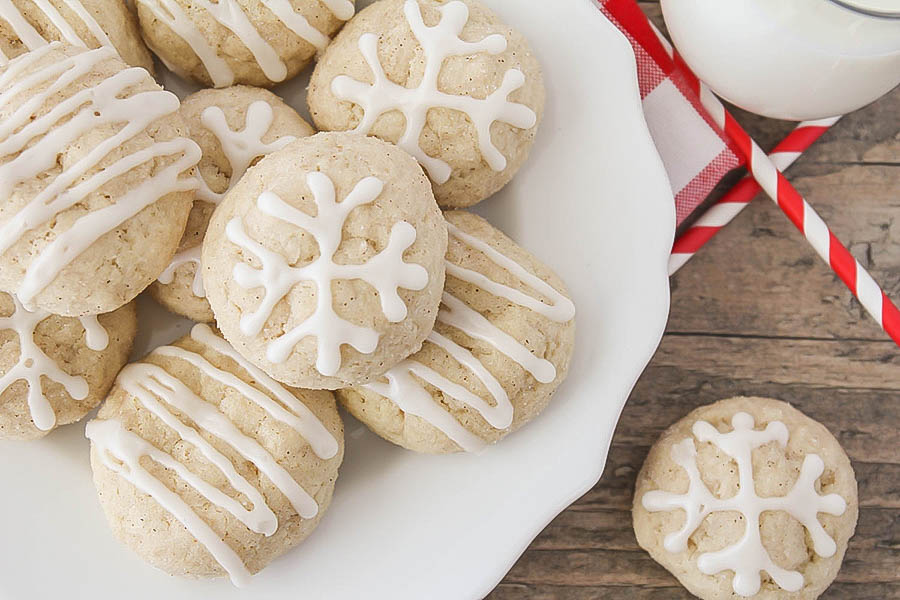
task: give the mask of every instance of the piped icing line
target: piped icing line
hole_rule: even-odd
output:
[[[278,521],[261,492],[237,471],[233,463],[201,434],[201,430],[222,441],[255,466],[289,500],[302,519],[314,518],[318,512],[317,503],[259,442],[245,434],[215,405],[198,396],[180,380],[161,367],[148,363],[135,363],[124,368],[117,380],[120,386],[182,439],[193,446],[221,472],[232,488],[250,500],[250,509],[207,482],[181,462],[125,428],[119,419],[95,420],[88,424],[86,434],[96,446],[100,460],[109,468],[152,497],[202,543],[228,574],[235,585],[242,586],[249,580],[250,574],[239,557],[183,499],[164,485],[141,465],[140,458],[147,457],[172,471],[211,503],[226,510],[252,531],[269,537],[277,531]],[[154,354],[182,361],[192,366],[200,374],[236,391],[265,410],[268,415],[295,429],[322,459],[332,458],[339,451],[338,442],[308,408],[281,385],[248,364],[207,325],[199,324],[192,329],[191,338],[209,349],[236,362],[272,395],[268,395],[229,372],[216,367],[201,354],[176,346],[166,346],[155,349]],[[191,420],[192,426],[179,418],[171,409]]]
[[[442,375],[420,362],[410,359],[406,359],[383,375],[387,382],[377,381],[366,384],[362,387],[391,400],[404,412],[421,418],[444,433],[450,439],[466,452],[478,452],[487,445],[484,441],[464,427],[455,417],[436,401],[424,386],[413,375],[440,390],[445,394],[463,402],[471,403],[473,407],[484,405],[484,401],[465,388],[448,380]],[[455,343],[433,331],[426,340],[439,345],[448,342],[445,347]],[[482,381],[486,386],[490,383],[500,385],[488,371],[486,379]],[[463,353],[469,351],[457,346]],[[506,397],[505,390],[500,398]]]
[[[539,383],[550,383],[556,379],[556,370],[553,364],[545,359],[536,357],[530,350],[514,338],[494,325],[480,313],[473,309],[451,294],[444,293],[437,321],[451,326],[461,331],[470,337],[492,345],[502,353],[516,362],[534,377]]]
[[[363,116],[355,131],[368,135],[380,116],[391,111],[401,111],[406,121],[404,133],[396,144],[418,159],[435,183],[443,184],[451,177],[452,169],[448,163],[425,153],[419,144],[429,110],[437,108],[451,109],[466,114],[476,131],[481,155],[492,170],[501,171],[506,168],[507,159],[493,143],[490,130],[494,122],[502,122],[521,129],[533,128],[538,120],[535,112],[526,105],[509,101],[508,96],[525,84],[525,76],[519,69],[509,69],[504,75],[501,85],[485,99],[444,93],[437,88],[444,60],[451,56],[468,56],[485,52],[494,55],[504,52],[508,42],[501,34],[493,34],[477,42],[466,42],[459,37],[470,15],[466,3],[456,0],[438,7],[441,14],[440,22],[432,27],[425,25],[417,0],[407,0],[403,8],[405,17],[425,56],[425,70],[420,84],[413,89],[398,85],[388,78],[378,58],[378,34],[366,33],[359,38],[358,45],[361,53],[372,72],[374,83],[369,84],[341,74],[331,81],[331,90],[337,98],[355,103],[363,109]]]
[[[257,200],[257,208],[264,214],[304,230],[314,237],[319,247],[319,257],[303,267],[292,267],[281,255],[266,248],[245,232],[242,217],[233,217],[225,227],[226,238],[258,259],[259,269],[242,262],[234,266],[233,279],[243,289],[264,289],[263,297],[256,310],[241,315],[240,330],[246,336],[257,335],[271,316],[273,309],[299,282],[313,282],[316,286],[316,309],[303,322],[270,341],[266,350],[267,360],[276,364],[284,362],[299,342],[309,336],[315,336],[317,345],[316,369],[325,376],[335,375],[341,366],[341,346],[346,343],[365,355],[376,349],[380,336],[375,329],[359,326],[340,317],[334,310],[331,283],[336,280],[364,280],[378,291],[382,312],[389,322],[400,322],[407,317],[407,307],[398,292],[399,288],[423,290],[428,282],[428,272],[420,265],[403,261],[403,254],[416,240],[416,230],[411,224],[401,220],[393,225],[385,248],[362,264],[337,264],[333,257],[341,243],[344,222],[354,208],[373,202],[382,192],[384,184],[378,178],[368,177],[361,179],[340,203],[336,202],[334,185],[328,176],[320,172],[311,172],[306,177],[317,206],[317,215],[313,217],[289,205],[271,191],[264,192]]]
[[[244,129],[232,130],[228,125],[223,110],[217,106],[208,106],[201,114],[201,124],[214,134],[231,168],[231,176],[226,190],[221,193],[214,192],[209,186],[201,173],[198,179],[199,186],[196,193],[198,199],[217,205],[244,174],[254,160],[284,147],[298,138],[288,135],[278,137],[270,143],[263,143],[262,139],[273,125],[274,113],[269,102],[258,100],[249,105],[246,112]],[[194,264],[191,291],[195,297],[206,298],[200,267],[200,245],[177,253],[170,264],[157,279],[163,284],[171,284],[178,268],[185,264]]]
[[[837,494],[819,495],[814,484],[824,471],[824,461],[816,454],[806,455],[795,483],[784,497],[761,497],[756,494],[751,453],[754,449],[773,442],[785,449],[789,436],[788,428],[781,421],[771,421],[764,430],[755,430],[754,417],[744,412],[738,412],[732,418],[732,431],[721,433],[710,422],[696,421],[691,430],[698,441],[712,443],[736,462],[739,474],[739,491],[733,497],[720,499],[709,490],[703,480],[697,464],[697,451],[693,439],[689,437],[671,448],[672,460],[686,471],[689,481],[687,493],[679,494],[658,490],[648,491],[641,499],[642,505],[650,512],[682,510],[686,517],[681,529],[666,535],[663,547],[672,554],[687,551],[689,538],[710,514],[717,512],[740,512],[746,525],[745,533],[738,542],[719,551],[701,554],[697,560],[697,568],[704,574],[713,575],[726,570],[733,570],[732,588],[740,596],[752,596],[759,592],[761,585],[761,572],[765,571],[777,585],[789,592],[799,591],[804,586],[804,576],[799,572],[782,568],[775,564],[762,542],[759,517],[766,511],[785,511],[806,528],[816,554],[823,557],[834,556],[837,546],[816,518],[819,512],[839,516],[846,510],[847,502]]]
[[[448,274],[459,279],[478,286],[492,294],[529,309],[555,322],[564,323],[575,317],[575,307],[573,302],[549,284],[530,272],[516,261],[501,253],[490,244],[462,230],[448,221],[447,225],[449,235],[483,254],[493,262],[507,271],[534,291],[549,300],[549,305],[518,290],[492,280],[480,273],[462,267],[448,261],[446,266]]]
[[[84,156],[57,175],[33,198],[0,228],[0,253],[6,252],[29,231],[50,221],[113,179],[149,161],[175,156],[175,160],[107,206],[87,213],[77,219],[69,229],[56,235],[29,264],[16,294],[25,305],[50,284],[68,264],[100,238],[167,194],[197,188],[196,178],[182,175],[196,164],[200,157],[199,146],[185,137],[154,143],[119,159],[85,179],[85,175],[106,157],[158,119],[177,111],[180,103],[175,95],[161,90],[141,92],[125,98],[120,97],[130,87],[147,80],[147,72],[139,68],[123,69],[92,87],[77,92],[37,119],[29,119],[52,95],[91,71],[99,63],[115,56],[115,50],[103,47],[69,57],[41,68],[0,94],[0,106],[4,106],[19,94],[52,80],[51,84],[30,98],[0,125],[0,155],[18,155],[0,166],[0,195],[10,195],[17,185],[53,167],[59,151],[92,129],[105,124],[125,123],[116,133],[98,143]],[[9,70],[21,71],[41,58],[44,52],[32,52],[16,59]]]
[[[183,11],[176,0],[135,0],[136,4],[144,7],[152,13],[154,17],[164,24],[187,44],[202,63],[214,86],[218,88],[231,86],[234,82],[234,74],[231,68],[209,43],[187,14]],[[152,48],[157,55],[163,54],[156,48]],[[178,69],[172,69],[173,65],[168,67],[177,73]]]
[[[465,451],[478,452],[486,443],[468,430],[429,393],[413,375],[441,391],[444,396],[452,398],[474,409],[495,429],[504,430],[512,424],[514,412],[506,391],[481,361],[469,351],[435,330],[425,339],[444,350],[461,365],[475,375],[492,397],[493,405],[413,358],[406,359],[385,374],[386,382],[378,381],[362,386],[389,399],[405,412],[420,417],[441,431]],[[546,304],[513,288],[494,281],[480,273],[445,260],[447,273],[497,296],[534,311],[553,321],[566,322],[574,318],[574,304],[554,288],[490,245],[447,222],[450,236],[481,252],[489,259],[512,274],[537,293],[551,300],[552,304]],[[541,383],[550,383],[556,379],[556,368],[550,361],[537,357],[526,347],[457,297],[445,291],[436,321],[452,327],[469,337],[487,343],[519,365]]]
[[[80,322],[85,331],[85,341],[88,348],[95,351],[100,351],[104,350],[108,347],[109,337],[107,330],[100,323],[97,315],[91,315],[87,316],[79,317]]]
[[[268,391],[270,398],[247,384],[241,385],[241,381],[233,376],[227,378],[233,386],[255,402],[272,417],[292,427],[308,442],[317,456],[325,461],[337,455],[339,448],[337,440],[325,427],[309,408],[282,385],[240,355],[227,341],[215,334],[209,326],[204,324],[197,324],[192,328],[191,335],[192,339],[233,361],[252,377],[256,382]]]
[[[200,267],[201,263],[201,254],[202,246],[199,245],[177,253],[164,271],[158,276],[158,281],[166,286],[174,281],[175,273],[183,264],[193,264],[194,266],[191,289],[194,296],[200,298],[205,298],[206,294]]]
[[[49,401],[44,394],[41,381],[43,377],[60,384],[69,396],[76,400],[84,400],[89,392],[89,387],[84,377],[70,375],[62,370],[59,365],[39,348],[34,338],[36,326],[52,315],[48,312],[42,310],[28,311],[15,296],[10,294],[15,309],[11,316],[0,318],[0,330],[13,330],[19,339],[19,359],[0,379],[0,394],[4,393],[16,381],[25,381],[28,386],[27,401],[34,426],[45,432],[56,427],[56,415]],[[90,350],[101,351],[107,347],[109,339],[106,331],[95,316],[78,318],[85,330],[85,343]]]
[[[29,50],[34,50],[42,45],[46,44],[46,40],[40,35],[21,13],[11,0],[0,0],[0,17],[10,25],[16,35]],[[0,51],[0,66],[7,64],[9,58]]]
[[[250,52],[260,68],[268,79],[274,82],[283,81],[287,76],[287,67],[278,53],[253,24],[237,0],[194,0],[195,5],[206,11],[218,24],[232,32]],[[235,78],[233,70],[217,52],[197,26],[176,0],[136,0],[167,26],[188,45],[201,61],[215,87],[219,88],[233,85]],[[316,29],[303,15],[297,12],[290,0],[261,0],[262,4],[288,29],[320,51],[328,45],[330,38]],[[354,5],[348,0],[322,0],[323,4],[341,20],[346,20],[353,16]]]
[[[176,473],[187,482],[192,476],[183,465],[167,453],[160,451],[151,444],[125,428],[118,419],[100,420],[95,419],[86,425],[86,436],[96,447],[100,461],[110,470],[129,482],[142,492],[148,494],[165,510],[174,516],[198,542],[202,544],[226,572],[235,586],[244,587],[250,582],[251,574],[240,558],[184,500],[139,464],[142,457],[147,457]]]
[[[28,21],[11,0],[0,0],[0,18],[7,22],[28,50],[33,50],[48,43]],[[40,9],[66,42],[79,47],[88,48],[87,43],[79,37],[72,26],[49,0],[32,0],[35,6]],[[99,46],[113,47],[112,43],[102,28],[79,0],[64,0],[64,4],[77,15],[90,32]],[[6,64],[10,59],[0,52],[0,67]]]
[[[205,431],[220,439],[257,467],[261,473],[269,476],[274,459],[257,442],[240,431],[229,418],[214,405],[196,395],[182,382],[160,367],[146,363],[134,363],[123,368],[116,382],[132,396],[138,399],[141,405],[179,435],[180,439],[191,444],[214,466],[222,473],[228,482],[237,492],[246,496],[252,506],[249,510],[238,500],[229,496],[182,465],[175,470],[179,476],[211,502],[225,509],[252,531],[271,537],[278,528],[277,518],[268,506],[261,492],[237,471],[233,463],[202,436],[199,430]],[[197,424],[197,428],[187,425],[165,405],[170,406]],[[272,480],[277,485],[282,481],[279,472]]]

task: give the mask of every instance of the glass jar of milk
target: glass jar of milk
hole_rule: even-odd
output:
[[[697,76],[723,98],[749,111],[774,118],[805,120],[835,116],[855,110],[878,98],[900,83],[900,0],[662,0],[663,16],[676,48]]]

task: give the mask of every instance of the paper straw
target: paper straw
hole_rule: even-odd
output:
[[[749,171],[758,184],[800,231],[815,250],[852,292],[870,315],[895,342],[900,346],[900,312],[872,277],[852,255],[828,227],[824,221],[797,191],[749,135],[727,111],[721,102],[706,85],[694,76],[688,67],[660,32],[653,28],[678,67],[692,83],[701,103],[714,121],[737,146],[746,159]]]
[[[758,184],[751,175],[747,175],[732,187],[675,241],[669,261],[669,276],[673,274],[691,259],[698,250],[712,239],[717,233],[740,213],[761,190]],[[779,170],[785,170],[831,127],[840,117],[802,122],[793,130],[770,152],[769,157]]]

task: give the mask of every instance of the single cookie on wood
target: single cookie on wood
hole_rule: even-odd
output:
[[[664,432],[652,448],[638,476],[633,504],[633,521],[638,543],[695,595],[705,600],[752,597],[764,600],[815,599],[831,584],[838,572],[858,517],[857,485],[851,463],[838,442],[825,427],[785,403],[773,399],[737,397],[698,408]]]
[[[566,377],[574,345],[575,311],[562,281],[556,274],[482,218],[463,211],[445,212],[450,235],[446,262],[447,279],[435,328],[421,350],[387,372],[383,378],[363,386],[339,390],[337,395],[347,409],[379,435],[410,450],[433,453],[476,450],[497,441],[536,417],[548,404],[554,392]]]
[[[13,296],[0,292],[0,439],[34,439],[44,436],[57,427],[80,420],[105,397],[121,367],[126,363],[137,329],[137,318],[134,303],[130,303],[109,314],[76,318],[53,315],[43,310],[29,311]]]
[[[270,86],[292,78],[330,43],[330,38],[354,12],[354,0],[135,0],[141,29],[147,44],[173,72],[204,85],[218,88],[239,84]]]
[[[343,453],[343,428],[332,392],[286,389],[246,361],[208,325],[198,323],[189,335],[168,346],[158,348],[141,361],[124,367],[97,418],[88,423],[85,433],[91,442],[91,462],[100,502],[115,537],[157,568],[171,574],[192,577],[229,577],[237,585],[244,585],[254,573],[310,535],[330,503]]]
[[[212,322],[215,318],[207,301],[200,268],[201,245],[213,210],[249,168],[261,158],[297,139],[311,135],[316,132],[297,112],[268,90],[246,86],[235,86],[230,88],[200,90],[183,100],[180,111],[186,122],[191,137],[201,148],[203,155],[198,165],[199,187],[177,255],[149,289],[152,296],[170,311],[198,322]]]
[[[186,135],[186,128],[179,114],[179,98],[161,88],[144,69],[128,68],[110,47],[86,50],[53,42],[14,59],[0,69],[0,143],[4,150],[0,162],[0,290],[15,294],[26,307],[37,307],[58,315],[73,316],[108,313],[129,302],[158,277],[174,255],[184,230],[196,187],[194,168],[202,152]]]
[[[496,14],[476,0],[381,0],[359,12],[335,39],[318,62],[311,79],[308,100],[311,115],[319,130],[352,130],[396,143],[419,160],[434,183],[435,198],[444,209],[471,206],[491,195],[508,183],[527,158],[543,111],[545,93],[541,69],[524,36],[503,23]]]
[[[95,48],[107,46],[116,50],[125,62],[132,66],[143,67],[153,74],[154,66],[152,58],[141,38],[136,17],[123,0],[46,0],[39,2],[32,0],[7,0],[0,3],[0,65],[17,56],[53,41],[64,42],[78,47]]]
[[[335,389],[372,380],[418,349],[434,324],[444,282],[444,256],[447,245],[447,227],[432,194],[430,183],[414,159],[397,147],[377,139],[348,133],[322,133],[297,141],[261,159],[229,193],[213,215],[202,250],[203,281],[219,328],[236,349],[275,379],[298,387]]]

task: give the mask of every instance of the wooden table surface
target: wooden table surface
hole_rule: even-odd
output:
[[[635,477],[650,447],[663,429],[696,407],[736,395],[757,395],[784,399],[829,428],[850,455],[859,484],[860,518],[837,580],[821,598],[831,600],[900,599],[900,353],[770,200],[759,197],[672,279],[672,308],[666,336],[623,411],[602,479],[592,490],[554,520],[532,544],[492,594],[489,600],[692,599],[677,581],[636,545],[630,515]],[[893,299],[900,302],[900,87],[876,103],[844,118],[788,171],[788,176]],[[772,147],[793,125],[739,113],[739,120],[764,148]],[[659,23],[658,4],[643,2],[642,7]]]

